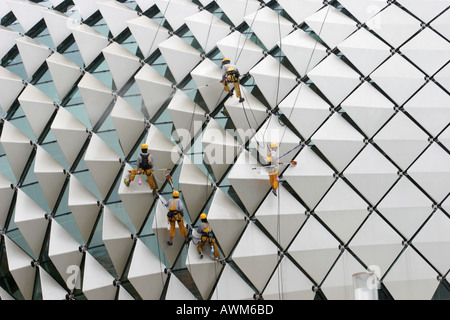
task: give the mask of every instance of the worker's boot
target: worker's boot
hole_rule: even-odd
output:
[[[130,181],[126,179],[124,179],[124,182],[127,187],[129,187],[130,183]]]

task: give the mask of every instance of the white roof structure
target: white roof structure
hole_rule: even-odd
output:
[[[359,298],[353,287],[353,275],[370,271],[377,277],[379,298],[386,300],[442,299],[449,296],[450,248],[450,0],[347,0],[333,1],[311,0],[50,0],[46,1],[0,0],[0,240],[1,252],[0,300],[177,300],[186,303],[197,300],[351,300]],[[177,189],[184,208],[183,223],[191,239],[187,244],[177,223],[171,246],[166,203]],[[151,175],[157,187],[153,191],[141,171],[128,187],[124,182],[136,165],[144,143],[153,159]],[[197,246],[202,237],[197,230],[202,212],[207,214],[218,252],[206,244],[201,258]],[[222,59],[227,58],[238,68],[240,96],[232,83],[228,94],[222,82]],[[278,142],[278,176],[268,177],[274,167],[267,160],[270,142]]]

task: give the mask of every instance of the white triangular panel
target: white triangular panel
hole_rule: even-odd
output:
[[[24,87],[24,85],[21,78],[14,73],[5,68],[0,67],[0,107],[3,113],[6,113],[18,96]]]
[[[312,290],[313,284],[300,269],[297,268],[289,258],[283,258],[272,276],[263,293],[264,300],[313,300],[315,295],[314,291]]]
[[[55,111],[54,101],[48,96],[35,86],[29,83],[22,92],[18,98],[18,100],[31,126],[36,137],[39,137],[42,132]]]
[[[6,227],[5,224],[8,214],[8,212],[14,193],[13,189],[9,186],[11,186],[11,181],[4,176],[4,175],[0,173],[0,226],[2,229]]]
[[[295,75],[273,57],[269,55],[255,66],[255,67],[250,70],[250,74],[255,80],[256,84],[271,107],[275,108],[283,99],[297,84]]]
[[[311,15],[318,10],[323,6],[323,1],[317,0],[299,0],[295,1],[287,0],[278,0],[278,2],[287,13],[294,19],[297,24],[301,24],[305,18]]]
[[[200,62],[201,58],[200,52],[186,42],[181,38],[176,35],[174,35],[169,38],[158,45],[159,50],[166,61],[169,68],[176,82],[178,83],[185,78],[194,67]]]
[[[107,109],[109,105],[113,100],[112,90],[104,84],[93,75],[88,72],[86,72],[81,80],[78,84],[78,88],[79,90],[87,111],[91,125],[94,127],[101,118]]]
[[[392,186],[398,178],[396,167],[381,154],[375,147],[370,144],[369,143],[344,171],[344,176],[349,180],[352,185],[356,187],[363,196],[374,206]]]
[[[283,249],[287,248],[300,228],[306,220],[305,209],[301,203],[282,186],[281,186],[277,194],[277,197],[270,195],[266,197],[256,212],[254,217],[255,217],[279,244]]]
[[[172,83],[158,72],[152,67],[147,64],[145,64],[134,77],[137,85],[142,96],[143,101],[150,119],[153,118],[159,109],[163,104],[170,96],[174,91]]]
[[[398,48],[415,33],[420,30],[420,21],[409,14],[397,5],[390,5],[378,13],[365,22],[367,26],[394,48]],[[392,32],[392,30],[396,30],[396,32]]]
[[[389,271],[383,280],[383,283],[395,300],[431,300],[439,284],[436,271],[412,248],[408,247],[402,254],[391,269]],[[413,268],[409,267],[412,265],[416,266]]]
[[[378,212],[390,222],[406,239],[410,239],[432,212],[432,201],[421,191],[406,177],[402,177],[395,185],[392,189],[382,200],[377,206]]]
[[[190,15],[184,19],[187,26],[191,31],[194,35],[200,45],[206,53],[212,50],[216,45],[216,43],[226,37],[230,32],[230,26],[222,20],[218,18],[205,9],[199,12]]]
[[[42,299],[45,300],[66,300],[67,291],[48,273],[41,267],[39,270],[39,276],[41,289]]]
[[[327,55],[325,46],[302,30],[298,29],[288,35],[282,38],[280,43],[278,43],[282,51],[286,56],[299,74],[301,76],[303,76],[317,65]]]
[[[364,82],[341,103],[341,106],[350,117],[366,135],[370,139],[394,114],[394,104],[390,101],[372,85],[368,82]]]
[[[450,122],[450,96],[437,85],[433,82],[429,82],[418,91],[404,106],[405,111],[410,115],[434,137],[436,137]]]
[[[131,151],[134,146],[145,129],[145,118],[129,104],[126,100],[121,97],[117,97],[114,107],[110,115],[116,129],[119,139],[122,151],[123,151],[124,155],[128,155]]]
[[[93,134],[91,140],[84,156],[84,160],[92,176],[99,191],[103,198],[106,196],[112,185],[121,166],[119,159],[119,155],[106,144],[97,134]]]
[[[67,176],[63,173],[64,167],[54,158],[41,146],[37,146],[37,148],[34,166],[34,172],[41,188],[43,192],[44,196],[50,210],[53,210],[60,195],[63,186]]]
[[[349,247],[361,260],[366,266],[375,265],[380,268],[381,276],[383,276],[386,271],[403,249],[402,239],[399,234],[392,229],[377,213],[373,212],[368,218],[350,242]]]
[[[189,16],[199,11],[199,9],[197,5],[188,0],[155,0],[156,4],[161,13],[162,11],[165,17],[174,31],[178,29],[185,23],[184,19]]]
[[[178,279],[174,274],[171,274],[165,297],[165,300],[184,300],[182,301],[191,300],[197,300],[195,296],[189,291],[183,283],[183,282]]]
[[[187,155],[183,159],[183,163],[181,169],[179,181],[180,188],[182,192],[183,198],[191,221],[195,221],[200,214],[200,211],[213,190],[212,181],[200,169]]]
[[[203,251],[204,257],[200,258],[197,250],[197,246],[191,242],[189,246],[185,263],[200,294],[203,299],[208,299],[211,294],[215,284],[218,279],[220,274],[223,266],[209,257],[213,255],[211,254],[209,246],[205,246]]]
[[[338,49],[343,53],[345,57],[349,59],[352,64],[356,66],[363,75],[367,76],[386,59],[390,56],[390,47],[371,33],[366,28],[360,28],[346,39],[338,45]]]
[[[123,224],[108,207],[103,207],[103,228],[102,239],[116,271],[119,277],[121,277],[128,259],[130,255],[133,244],[131,237],[131,232],[126,225]]]
[[[330,115],[330,105],[324,100],[314,91],[309,86],[302,82],[280,103],[279,108],[287,118],[302,136],[306,140],[310,138],[311,136]]]
[[[240,268],[258,290],[262,291],[269,279],[279,259],[277,252],[277,248],[253,222],[249,222],[246,229],[243,234],[239,243],[234,250],[232,257],[237,266]],[[258,268],[258,273],[253,271]]]
[[[243,34],[238,31],[234,31],[226,37],[216,43],[218,48],[224,57],[230,59],[231,63],[236,65],[239,71],[242,75],[246,74],[254,65],[264,57],[264,54],[261,48],[250,39]]]
[[[129,51],[116,42],[112,42],[111,44],[102,50],[102,52],[109,67],[109,69],[113,77],[116,88],[118,90],[122,89],[127,82],[140,67],[141,65],[140,59]]]
[[[364,0],[364,6],[360,2],[356,2],[352,0],[341,0],[340,3],[357,19],[362,23],[365,23],[367,20],[376,15],[388,5],[386,1],[382,0]]]
[[[18,188],[15,211],[14,222],[25,239],[36,258],[39,257],[43,243],[48,224],[48,222],[45,218],[46,212],[31,198],[24,192]]]
[[[0,45],[0,56],[2,57],[10,51],[16,44],[16,39],[17,39],[21,37],[20,33],[4,26],[0,26],[0,36],[2,40],[2,42]]]
[[[450,60],[450,43],[445,39],[429,28],[424,28],[419,34],[402,46],[401,51],[408,58],[424,72],[431,77],[435,73]]]
[[[152,155],[154,159],[155,165],[153,173],[156,181],[163,181],[166,179],[166,175],[169,174],[174,167],[178,162],[180,158],[179,150],[177,146],[159,130],[157,126],[150,126],[148,133],[146,142],[149,148],[149,151]]]
[[[145,300],[156,300],[160,298],[168,275],[164,272],[165,266],[158,259],[152,251],[150,251],[142,241],[138,239],[135,246],[129,269],[128,276],[129,281],[137,291],[141,298]]]
[[[224,104],[225,108],[229,115],[236,129],[236,137],[239,138],[241,143],[245,143],[252,138],[268,116],[267,111],[268,109],[254,96],[243,87],[241,91],[246,100],[242,103],[238,103],[237,99],[228,99]]]
[[[33,39],[28,36],[24,36],[16,39],[16,43],[28,78],[32,78],[34,74],[45,61],[48,56],[50,56],[51,52],[50,48]]]
[[[216,109],[220,102],[225,98],[227,94],[224,90],[224,86],[220,83],[222,76],[222,72],[220,68],[213,62],[209,59],[205,59],[194,69],[192,70],[191,75],[195,83],[207,106],[209,111],[212,112]]]
[[[215,177],[215,180],[218,181],[222,178],[229,166],[233,164],[238,152],[238,142],[223,128],[220,125],[215,119],[211,119],[203,133],[202,138],[202,143],[205,151],[204,158],[204,163],[210,165]]]
[[[10,165],[16,179],[18,181],[24,169],[32,150],[32,147],[30,143],[30,138],[8,121],[5,120],[3,123],[3,127],[2,134],[0,138],[0,141],[5,153],[6,154]]]
[[[137,12],[124,4],[120,2],[113,0],[105,0],[101,1],[97,1],[98,8],[108,27],[113,36],[116,37],[123,31],[127,28],[127,20],[137,17]]]
[[[20,24],[23,28],[26,33],[37,24],[43,17],[42,11],[46,8],[39,4],[30,1],[16,0],[4,0],[9,6],[14,15]]]
[[[92,255],[88,252],[86,252],[84,263],[83,282],[83,292],[88,300],[114,300],[116,295],[117,289],[113,284],[114,279]]]
[[[450,188],[450,181],[449,177],[450,171],[450,163],[449,159],[450,155],[441,147],[435,143],[432,143],[408,170],[408,174],[416,181],[420,184],[420,185],[436,202],[440,203],[448,195]]]
[[[311,140],[316,146],[327,158],[338,171],[341,173],[363,147],[364,145],[364,137],[340,115],[335,112],[318,130],[312,137]]]
[[[420,229],[419,233],[415,236],[412,243],[431,263],[441,274],[446,274],[450,267],[449,245],[449,238],[447,230],[448,230],[450,221],[448,217],[441,210],[437,210],[433,215],[426,223],[424,227]]]
[[[289,249],[289,253],[295,260],[308,274],[313,279],[318,283],[322,282],[330,267],[338,257],[339,253],[339,243],[314,217],[310,216],[294,240]]]
[[[172,245],[168,245],[169,235],[169,223],[167,219],[168,208],[163,205],[162,202],[166,203],[170,198],[165,199],[161,196],[162,200],[158,201],[156,206],[155,213],[152,224],[152,229],[155,233],[158,241],[159,246],[162,250],[169,266],[173,266],[180,251],[184,245],[185,241],[185,238],[181,236],[178,223],[175,223],[175,235],[172,241]],[[186,207],[184,205],[185,211],[185,216],[187,217],[186,211]],[[187,219],[183,221],[185,225],[188,222],[186,222]]]
[[[26,254],[21,248],[6,236],[3,237],[5,246],[8,266],[8,268],[12,275],[21,293],[25,300],[32,300],[34,282],[36,271],[31,265],[33,259]]]
[[[70,168],[76,159],[82,147],[88,138],[88,134],[86,131],[86,126],[83,124],[65,108],[60,108],[51,125],[51,130],[54,135],[59,146]]]
[[[250,26],[256,35],[261,41],[266,48],[268,50],[272,49],[280,40],[293,30],[292,24],[291,22],[269,7],[266,6],[261,9],[244,17],[244,21]],[[268,29],[273,30],[273,32],[267,32]]]
[[[201,129],[203,124],[206,119],[204,110],[187,96],[184,92],[177,90],[169,104],[167,109],[173,121],[173,124],[176,130],[172,135],[179,142],[181,148],[184,149],[189,145],[191,141]]]
[[[220,7],[230,19],[235,26],[238,26],[243,20],[245,16],[253,13],[258,10],[260,6],[260,2],[256,0],[216,0],[217,3]]]
[[[328,5],[305,19],[306,24],[327,44],[329,48],[333,49],[335,47],[356,30],[356,25],[355,21],[351,19],[339,10],[332,6]]]
[[[326,163],[321,160],[317,154],[308,147],[307,148],[303,148],[299,155],[293,160],[297,161],[297,166],[291,166],[284,172],[283,176],[289,184],[310,209],[315,207],[326,192],[334,182],[333,171]]]
[[[355,293],[352,275],[365,270],[363,266],[348,252],[344,252],[339,258],[324,281],[321,285],[321,289],[328,300],[355,300]]]
[[[89,66],[101,53],[102,49],[108,46],[109,42],[108,38],[100,32],[85,24],[81,24],[72,27],[72,32],[76,43],[83,60],[85,66]]]
[[[69,59],[57,52],[54,52],[50,57],[46,59],[47,64],[54,83],[56,88],[59,99],[62,100],[72,87],[81,75],[80,67]]]
[[[223,270],[218,281],[215,289],[211,296],[211,300],[254,300],[254,290],[234,271],[230,265],[226,265]]]
[[[144,177],[140,178],[144,180],[140,185],[136,180],[128,187],[123,183],[124,179],[130,175],[129,171],[133,169],[129,164],[126,164],[124,168],[123,177],[120,182],[118,193],[134,227],[137,233],[139,231],[145,218],[146,218],[150,209],[151,204],[153,201],[152,191],[149,186]]]
[[[42,10],[42,14],[46,25],[50,34],[51,39],[55,48],[59,46],[72,32],[71,30],[72,26],[78,24],[79,22],[56,10]]]
[[[147,58],[157,49],[159,44],[167,39],[169,36],[168,30],[164,27],[160,25],[143,14],[142,16],[128,20],[127,19],[127,24],[139,47],[144,57]]]
[[[214,234],[225,256],[229,256],[233,249],[246,225],[245,220],[245,215],[241,210],[221,189],[217,189],[208,212],[208,221],[211,225],[214,231]]]
[[[404,170],[406,170],[412,163],[428,145],[428,135],[418,127],[405,115],[401,112],[398,112],[373,138],[373,142],[377,144],[398,166]]]
[[[77,225],[79,231],[85,243],[87,243],[90,236],[93,231],[94,225],[100,211],[100,209],[97,203],[97,198],[73,175],[70,178],[69,188],[68,205],[72,212],[72,215]]]
[[[320,202],[314,210],[315,214],[336,234],[343,243],[347,243],[348,242],[367,216],[368,212],[367,208],[368,204],[343,180],[339,179],[332,187]]]
[[[359,74],[350,67],[342,60],[335,55],[331,54],[308,73],[308,76],[318,88],[335,107],[339,105],[360,83]]]
[[[270,188],[269,177],[264,175],[257,174],[257,168],[262,167],[257,161],[247,150],[243,150],[237,159],[237,160],[228,175],[228,179],[250,215],[254,213],[261,202],[269,190]]]
[[[80,245],[70,234],[70,233],[59,224],[55,218],[51,222],[49,241],[48,256],[64,281],[68,285],[69,290],[73,291],[75,284],[70,283],[71,275],[72,275],[68,270],[74,266],[81,266],[82,255],[79,250]]]

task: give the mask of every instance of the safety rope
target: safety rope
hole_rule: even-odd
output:
[[[241,49],[235,60],[236,65],[242,53],[245,46],[246,42],[248,39],[248,37],[245,37],[245,39]],[[253,25],[256,18],[257,14],[262,7],[262,5],[260,5],[260,6],[257,11],[256,11],[250,26],[250,28],[251,30]],[[247,6],[248,0],[247,0],[246,7],[247,9]],[[238,45],[239,47],[239,42]]]
[[[308,61],[305,71],[305,75],[307,74],[312,58],[315,52],[318,41],[318,39],[315,39],[315,41],[314,46]],[[302,86],[300,85],[295,99],[289,114],[288,120],[289,122],[296,104],[299,96],[302,89]],[[327,4],[327,11],[321,25],[320,30],[319,28],[318,38],[320,38],[321,33],[323,29],[324,24],[327,18],[328,14],[330,10],[330,6],[331,5]],[[280,141],[280,146],[281,144],[287,129],[287,125],[286,124],[282,137]]]
[[[239,45],[242,35],[242,34],[243,33],[239,32],[238,42],[237,43],[235,55],[234,60],[235,61],[237,62],[238,57],[238,53]],[[248,3],[249,0],[246,0],[246,2],[243,15],[245,17],[246,15]],[[243,50],[245,43],[246,40],[244,40],[244,43],[242,49]]]
[[[206,50],[210,34],[212,28],[212,24],[214,16],[214,15],[211,11],[211,19],[210,24],[208,30],[207,36],[204,49],[206,55],[206,52],[207,54]],[[213,1],[216,2],[216,0]]]
[[[158,234],[158,226],[157,209],[157,205],[155,208],[154,222],[155,220],[156,230],[157,230],[155,233],[157,239],[158,245],[157,247],[158,251],[158,258],[160,262],[159,264],[160,268],[161,280],[163,288],[164,286],[164,279],[163,274],[164,272],[161,265],[162,264],[161,251],[160,242]],[[162,200],[161,200],[158,195],[158,199],[162,202]]]
[[[150,55],[155,41],[158,34],[161,26],[164,22],[163,20],[158,26],[156,33],[153,39],[149,50],[147,54],[147,56]],[[163,14],[163,19],[165,19],[166,13],[170,4],[171,0],[168,0],[168,2]]]

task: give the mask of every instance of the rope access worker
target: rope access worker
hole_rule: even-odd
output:
[[[279,162],[278,143],[274,142],[273,141],[270,145],[270,151],[268,156],[266,159],[268,168],[268,172],[270,179],[270,183],[272,187],[272,191],[276,197],[276,190],[278,189],[279,183]]]
[[[232,95],[231,90],[228,85],[228,83],[233,83],[235,91],[237,98],[239,98],[239,102],[243,102],[245,100],[241,96],[239,79],[240,75],[238,68],[234,65],[230,65],[230,59],[226,58],[225,57],[222,61],[222,78],[221,82],[224,86],[224,90],[231,96]]]
[[[220,253],[216,244],[214,235],[208,221],[207,220],[207,216],[204,212],[200,216],[201,223],[198,225],[197,230],[198,233],[201,234],[201,241],[199,241],[197,247],[200,257],[201,258],[203,258],[203,248],[205,244],[209,244],[213,253],[215,259],[218,260],[220,259]]]
[[[180,230],[181,235],[185,237],[185,243],[189,242],[186,229],[185,228],[183,220],[184,212],[184,208],[182,203],[179,197],[179,190],[174,190],[172,194],[173,198],[164,205],[169,209],[168,215],[167,213],[167,218],[170,224],[169,239],[168,244],[171,245],[173,244],[172,241],[175,234],[175,222],[177,222]]]
[[[133,181],[137,173],[138,174],[145,174],[147,177],[147,181],[152,191],[156,194],[156,186],[153,178],[153,174],[152,170],[153,166],[153,158],[148,152],[148,144],[141,144],[141,153],[137,159],[137,168],[132,170],[129,176],[129,179],[125,179],[124,182],[127,187],[130,185],[131,181]]]

